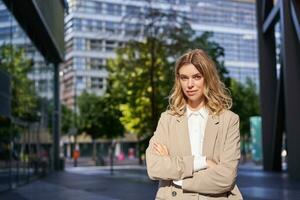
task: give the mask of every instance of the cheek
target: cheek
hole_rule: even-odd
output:
[[[200,81],[197,83],[197,87],[200,89],[204,89],[204,81],[200,80],[202,81]]]
[[[205,86],[204,79],[202,79],[202,81],[200,83],[202,89],[204,90]]]
[[[183,83],[185,82],[180,81],[180,85],[183,90],[186,88],[185,84]]]

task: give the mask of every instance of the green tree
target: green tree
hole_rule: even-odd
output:
[[[29,121],[36,119],[36,112],[37,106],[37,96],[34,87],[33,82],[28,77],[28,73],[32,70],[33,62],[25,56],[24,49],[15,47],[10,45],[4,45],[0,47],[0,68],[10,73],[11,77],[12,99],[12,116],[19,119]]]
[[[249,78],[247,78],[246,82],[243,84],[239,82],[234,79],[231,79],[230,85],[230,89],[233,100],[233,104],[232,111],[237,112],[240,118],[240,126],[241,136],[250,138],[250,124],[249,119],[251,116],[255,116],[259,115],[260,111],[259,106],[259,97],[257,92],[255,83]]]
[[[38,120],[37,108],[38,110],[37,101],[37,96],[34,87],[33,82],[28,78],[28,74],[31,70],[33,65],[32,60],[25,57],[24,49],[15,47],[10,45],[2,45],[0,48],[0,68],[8,72],[11,76],[11,92],[12,96],[11,107],[12,116],[14,119],[14,121],[20,121],[28,123],[34,121]],[[16,134],[19,132],[18,128],[15,123],[6,122],[1,125],[0,135],[3,137],[7,137],[9,132]]]
[[[84,132],[91,136],[93,141],[93,160],[96,156],[96,146],[95,140],[98,138],[108,138],[110,139],[118,136],[122,136],[124,133],[124,128],[120,120],[121,116],[121,112],[112,104],[110,98],[107,96],[102,96],[100,97],[94,94],[90,94],[84,91],[78,98],[78,104],[80,113],[79,114],[79,128],[80,132]]]
[[[64,104],[62,104],[60,105],[61,115],[61,133],[64,135],[69,134],[71,129],[71,128],[75,127],[74,120],[75,122],[74,112]],[[53,114],[54,106],[52,101],[44,100],[43,101],[47,102],[47,106],[48,114],[47,112],[48,118],[48,127],[50,132],[52,132],[53,124]]]
[[[63,134],[68,134],[74,123],[74,113],[71,109],[66,106],[67,105],[62,104],[61,107],[61,130]]]
[[[129,124],[126,125],[128,129],[141,135],[150,131],[155,128],[159,112],[165,108],[167,104],[167,97],[169,92],[170,86],[168,83],[173,79],[171,77],[172,73],[168,62],[164,44],[155,38],[146,38],[148,39],[144,42],[131,41],[124,47],[117,50],[117,56],[115,60],[110,60],[108,68],[110,72],[110,85],[111,89],[110,96],[121,104],[125,103],[127,105],[122,105],[121,108],[125,116],[130,115],[129,121],[133,118],[138,121],[135,125],[129,126]],[[154,60],[149,50],[155,42],[156,50],[156,55]],[[122,120],[126,120],[123,116]],[[162,101],[157,101],[159,99]]]

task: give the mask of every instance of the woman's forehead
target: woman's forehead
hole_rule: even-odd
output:
[[[179,70],[178,73],[180,74],[191,75],[200,74],[198,73],[202,74],[203,73],[192,64],[190,63],[188,64],[182,65]]]

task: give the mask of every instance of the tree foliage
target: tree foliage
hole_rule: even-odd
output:
[[[60,123],[61,122],[60,126],[61,128],[61,133],[64,135],[69,134],[71,130],[71,128],[74,128],[75,126],[75,115],[73,111],[65,105],[63,104],[60,105],[61,114],[60,119],[61,119]],[[48,122],[48,126],[50,133],[52,132],[53,128],[53,116],[54,106],[52,101],[47,100],[43,99],[44,103],[47,102],[47,108],[48,114],[47,112]]]
[[[123,135],[124,131],[124,128],[120,121],[121,112],[112,105],[114,104],[110,104],[110,99],[105,96],[99,97],[94,94],[90,94],[84,91],[78,98],[79,114],[78,124],[80,132],[84,132],[90,135],[94,141],[96,138],[111,138]]]
[[[33,62],[25,56],[24,49],[15,47],[10,45],[4,45],[0,47],[0,68],[8,72],[11,76],[11,81],[12,103],[11,105],[12,109],[12,116],[21,120],[28,121],[32,121],[36,120],[37,98],[36,91],[35,93],[33,82],[28,77],[28,73],[32,70]]]
[[[124,124],[128,130],[141,134],[148,132],[153,129],[153,117],[157,119],[157,114],[167,106],[167,97],[171,86],[167,83],[172,80],[171,76],[172,72],[169,64],[167,58],[165,47],[161,41],[155,38],[147,38],[147,40],[143,42],[131,41],[125,47],[118,49],[116,59],[109,61],[110,81],[111,93],[112,98],[118,100],[122,104],[121,109],[124,116],[122,119],[123,122],[134,120],[130,123],[124,123]],[[152,45],[155,45],[155,55],[151,54],[149,51]]]
[[[71,109],[66,106],[67,105],[62,104],[61,107],[61,130],[63,134],[68,134],[74,123],[74,113]]]
[[[32,68],[32,60],[26,58],[23,48],[17,48],[13,46],[9,45],[2,45],[0,48],[0,69],[1,69],[9,73],[11,77],[11,114],[15,121],[19,121],[23,123],[27,123],[38,120],[38,115],[37,111],[38,107],[37,104],[37,96],[35,92],[33,82],[28,78],[28,74]],[[11,132],[13,137],[17,135],[20,131],[18,126],[10,121],[4,120],[0,120],[0,138],[7,140]]]
[[[252,116],[256,116],[260,114],[259,103],[259,97],[257,92],[255,83],[249,78],[248,78],[244,84],[238,82],[234,79],[230,79],[230,88],[233,100],[233,104],[232,111],[236,112],[239,115],[240,119],[240,127],[241,135],[244,136],[250,137],[250,125],[249,118]]]

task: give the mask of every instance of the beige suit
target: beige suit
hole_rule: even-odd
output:
[[[227,199],[238,200],[242,199],[240,192],[235,183],[236,181],[238,164],[240,157],[240,144],[239,121],[239,116],[230,111],[226,110],[218,116],[209,115],[206,126],[203,147],[203,155],[217,163],[217,166],[196,172],[193,172],[193,157],[191,153],[191,147],[189,139],[188,126],[186,114],[179,116],[172,115],[167,111],[162,114],[155,132],[149,143],[149,146],[146,151],[146,155],[147,171],[150,178],[154,180],[159,180],[159,187],[156,195],[156,199],[163,199],[167,200],[172,199],[193,199],[198,200],[203,199]],[[166,145],[169,151],[170,156],[159,156],[154,153],[153,142]],[[172,184],[172,180],[183,180],[182,188],[176,187]]]

